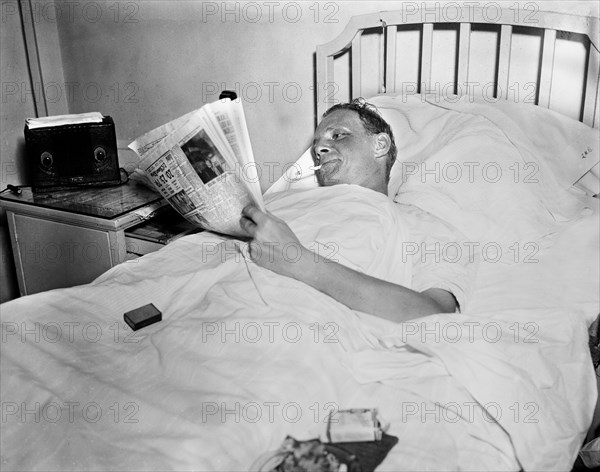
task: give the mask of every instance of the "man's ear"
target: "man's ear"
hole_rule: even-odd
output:
[[[385,156],[387,156],[391,146],[391,139],[387,133],[379,133],[375,138],[375,157],[378,158]]]

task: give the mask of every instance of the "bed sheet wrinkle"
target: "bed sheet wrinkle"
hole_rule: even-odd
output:
[[[360,349],[367,349],[378,344],[378,339],[371,331],[370,326],[361,319],[359,314],[350,309],[319,291],[292,279],[279,279],[274,283],[268,283],[271,274],[266,270],[253,266],[253,273],[258,283],[262,288],[262,293],[274,313],[279,313],[280,318],[279,329],[286,329],[286,323],[290,322],[299,327],[301,332],[300,341],[311,340],[318,345],[325,344],[331,347],[330,355],[335,352],[342,356]],[[282,299],[282,289],[287,297]],[[290,339],[294,339],[294,335],[290,333]],[[278,318],[269,318],[271,322]]]
[[[389,252],[402,246],[402,242],[408,240],[408,229],[394,206],[385,195],[354,185],[337,185],[330,187],[280,193],[269,196],[266,201],[267,208],[273,213],[287,222],[302,243],[311,248],[315,241],[326,247],[331,244],[331,249],[322,255],[379,278],[406,285],[410,283],[410,265],[402,259],[397,259],[398,254]],[[396,257],[397,264],[386,263],[385,258]],[[318,224],[322,221],[329,221],[327,225]]]
[[[27,364],[30,368],[21,367],[22,362],[18,360],[14,361],[24,372],[30,372],[34,378],[41,376],[46,372],[60,369],[61,375],[44,380],[44,388],[52,388],[58,391],[64,382],[66,386],[74,385],[78,377],[86,377],[96,381],[101,377],[105,379],[110,379],[110,369],[107,373],[105,366],[110,364],[111,357],[108,353],[111,349],[112,340],[108,341],[109,347],[102,349],[101,343],[92,343],[86,340],[82,342],[74,334],[72,339],[60,348],[53,342],[45,342],[41,339],[34,344],[35,348],[27,351],[27,355],[23,355],[23,343],[21,339],[7,338],[6,345],[10,345],[11,350],[6,355],[5,364],[10,373],[12,366],[7,361],[11,358],[13,351],[18,359],[27,359]],[[91,372],[87,369],[89,364],[97,361],[101,367]],[[6,382],[11,381],[10,376]]]
[[[105,282],[127,284],[169,276],[175,278],[187,274],[193,274],[201,268],[211,268],[218,267],[225,259],[234,255],[236,251],[217,251],[216,249],[228,241],[207,231],[195,234],[183,237],[175,241],[158,251],[146,255],[146,256],[117,265],[93,281],[91,285],[100,285]]]
[[[487,263],[480,263],[477,279],[470,302],[469,310],[482,315],[504,309],[521,308],[531,308],[535,310],[527,316],[537,317],[528,321],[535,322],[542,307],[551,309],[562,308],[566,317],[585,320],[588,326],[594,321],[600,309],[600,294],[597,289],[600,284],[600,217],[598,211],[598,199],[589,198],[586,204],[593,210],[591,214],[559,230],[541,244],[521,248],[521,253],[513,255],[517,258],[511,265]],[[560,324],[562,320],[553,318],[552,322]],[[561,331],[555,330],[559,340]],[[552,321],[546,318],[545,323]]]
[[[518,455],[525,467],[542,466],[551,468],[570,467],[581,435],[585,433],[589,419],[589,414],[593,411],[594,385],[585,344],[579,343],[579,357],[578,378],[573,377],[574,382],[570,384],[563,383],[566,391],[549,390],[548,372],[554,370],[552,363],[559,362],[565,352],[557,347],[553,357],[546,357],[535,351],[541,348],[534,344],[523,349],[522,343],[516,343],[507,336],[494,346],[481,342],[463,346],[452,355],[453,347],[446,343],[425,344],[416,338],[408,342],[414,345],[416,341],[423,349],[437,352],[452,375],[456,376],[482,404],[494,401],[501,405],[503,411],[507,412],[517,399],[521,405],[535,405],[540,416],[540,422],[520,423],[516,424],[508,419],[499,419],[504,428],[514,437]],[[534,456],[532,452],[541,450],[540,439],[563,447],[547,453],[543,458]],[[578,414],[578,408],[571,405],[573,398],[578,398],[587,407]],[[546,342],[543,329],[539,333],[540,347]],[[546,316],[562,317],[561,310],[549,314],[546,310]],[[489,364],[496,366],[496,373],[489,375]],[[514,368],[511,358],[519,359],[518,369]],[[518,318],[511,317],[503,326],[508,329],[510,321]],[[498,323],[507,313],[493,319]],[[502,396],[511,391],[518,396]],[[472,368],[479,372],[474,377]]]
[[[381,380],[383,378],[389,379],[408,378],[414,378],[415,375],[431,376],[440,375],[440,371],[445,373],[442,364],[431,358],[428,358],[419,351],[410,352],[405,346],[399,347],[396,346],[394,350],[385,350],[387,351],[366,349],[355,352],[349,355],[343,362],[344,364],[358,381],[363,384]]]
[[[483,410],[472,397],[443,367],[439,366],[439,375],[433,376],[416,374],[409,379],[389,379],[364,385],[361,393],[379,401],[382,418],[391,421],[388,433],[399,437],[399,442],[378,470],[385,471],[412,470],[521,470],[514,458],[513,449],[507,434],[494,423],[485,420]],[[457,418],[453,413],[457,408],[466,413]],[[360,397],[355,400],[355,404],[361,404]],[[417,443],[418,447],[410,446]]]

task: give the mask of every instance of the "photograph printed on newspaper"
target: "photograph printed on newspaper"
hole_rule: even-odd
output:
[[[251,203],[264,211],[264,206],[261,190],[242,105],[239,100],[221,99],[180,117],[147,133],[128,146],[140,156],[139,167],[168,202],[187,220],[208,230],[235,236],[246,236],[239,224],[242,208]]]

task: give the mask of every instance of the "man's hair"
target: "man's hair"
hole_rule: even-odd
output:
[[[366,131],[371,135],[375,135],[381,133],[386,133],[390,138],[391,143],[386,164],[386,179],[389,179],[391,169],[396,159],[397,154],[397,150],[392,130],[388,123],[382,118],[375,106],[369,103],[363,98],[356,98],[350,102],[337,104],[330,108],[323,114],[323,118],[336,111],[341,110],[351,110],[356,112],[361,120]]]

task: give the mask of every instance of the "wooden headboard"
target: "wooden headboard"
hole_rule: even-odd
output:
[[[472,54],[474,44],[473,31],[484,30],[495,34],[495,47],[489,54],[495,57],[493,79],[486,85],[485,94],[495,100],[511,98],[521,102],[528,102],[570,115],[591,126],[598,127],[600,110],[598,93],[600,69],[599,36],[599,18],[536,10],[533,2],[530,9],[500,8],[497,2],[484,7],[464,6],[454,3],[425,7],[414,2],[405,2],[401,10],[354,16],[340,35],[328,43],[318,46],[316,52],[317,88],[317,113],[319,118],[325,110],[337,102],[366,95],[363,80],[366,72],[376,76],[378,81],[376,93],[424,93],[434,91],[462,96],[473,91],[472,70],[481,66],[480,61],[474,64]],[[583,53],[580,75],[580,84],[568,84],[581,89],[574,100],[577,110],[565,113],[552,97],[554,72],[560,68],[574,68],[572,63],[558,64],[556,51],[558,40],[580,43]],[[540,45],[531,61],[537,64],[536,78],[527,84],[531,93],[514,94],[515,84],[511,77],[516,66],[513,57],[513,38],[519,34],[538,35]],[[454,65],[453,79],[444,82],[443,88],[432,81],[432,67],[439,58],[434,55],[434,33],[441,30],[455,31],[455,58],[450,58]],[[403,46],[402,33],[412,30],[420,35],[417,72],[418,76],[414,80],[398,82],[397,78],[404,64],[397,56]],[[335,77],[336,61],[348,53],[347,77]],[[378,45],[373,53],[365,51],[363,40],[365,33],[370,36],[375,35]],[[365,58],[378,63],[365,72],[363,65]],[[348,91],[347,97],[341,97],[340,92],[346,82]]]

